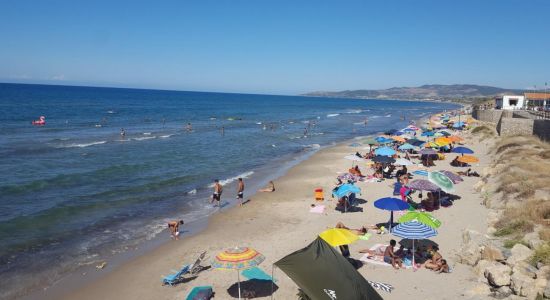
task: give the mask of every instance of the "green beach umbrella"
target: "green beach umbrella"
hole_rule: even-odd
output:
[[[364,144],[373,145],[377,145],[380,143],[378,142],[373,138],[367,138],[361,141]]]
[[[425,212],[415,211],[410,211],[404,215],[400,218],[399,219],[399,223],[403,223],[408,222],[415,220],[433,228],[439,228],[441,225],[441,221],[434,217],[430,214]]]
[[[448,193],[452,192],[454,184],[453,183],[446,175],[440,172],[429,172],[428,177],[429,181],[435,184],[439,187],[444,191]]]

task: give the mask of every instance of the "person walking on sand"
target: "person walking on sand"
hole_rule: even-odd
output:
[[[238,178],[237,196],[235,197],[239,200],[240,206],[243,206],[244,190],[244,183],[242,178]]]
[[[221,197],[221,196],[223,189],[222,185],[220,184],[218,179],[217,178],[214,182],[214,192],[212,196],[212,201],[216,201],[216,204],[213,205],[216,206],[220,207]]]
[[[183,219],[178,221],[172,221],[168,222],[168,227],[170,231],[172,239],[179,240],[179,225],[183,225],[184,223]]]

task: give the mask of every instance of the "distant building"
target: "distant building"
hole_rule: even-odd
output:
[[[548,108],[550,105],[550,93],[536,92],[532,92],[534,93],[526,93],[524,94],[526,102],[526,107],[535,108],[535,107],[542,108]]]
[[[520,109],[524,108],[525,104],[525,96],[513,95],[502,95],[504,96],[499,96],[495,98],[495,108],[498,109],[512,110],[516,109]]]

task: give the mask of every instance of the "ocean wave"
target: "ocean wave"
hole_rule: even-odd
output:
[[[132,138],[132,140],[139,141],[145,140],[154,139],[157,137],[155,136],[145,136],[147,137],[142,137]]]
[[[175,135],[176,134],[166,134],[168,135],[164,135],[158,136],[161,138],[168,138]]]
[[[197,189],[193,189],[189,191],[185,194],[192,195],[193,195],[197,193]]]
[[[108,110],[110,111],[107,111],[107,113],[111,114],[115,114],[116,112],[112,110]]]
[[[330,118],[331,117],[335,117],[341,115],[339,113],[336,113],[332,114],[328,114],[325,116]]]
[[[320,144],[308,144],[310,145],[306,145],[302,146],[305,148],[312,149],[317,149],[321,147]]]
[[[146,135],[150,135],[153,133],[149,132],[144,132],[141,134]]]
[[[106,141],[96,141],[98,142],[82,143],[74,143],[60,146],[57,148],[76,148],[74,147],[82,148],[97,145],[104,144],[108,142]]]
[[[391,117],[393,115],[389,114],[384,117]]]
[[[376,115],[368,117],[370,119],[375,119],[380,118],[383,116]]]
[[[345,112],[348,114],[358,114],[364,111],[360,109],[355,109],[357,110],[352,110]]]
[[[244,173],[243,173],[233,177],[221,180],[219,182],[222,186],[225,185],[229,184],[237,180],[239,179],[237,178],[247,178],[253,174],[254,174],[254,171],[249,171]],[[215,184],[211,184],[207,187],[213,188]]]

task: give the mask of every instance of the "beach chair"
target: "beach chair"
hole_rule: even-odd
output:
[[[203,261],[206,255],[206,251],[205,251],[201,253],[197,259],[191,266],[190,272],[188,272],[192,275],[196,275],[197,274],[205,268],[201,266],[202,259]]]
[[[176,284],[183,279],[183,276],[189,272],[192,266],[193,265],[185,265],[178,271],[173,274],[165,276],[162,280],[162,284],[164,285],[168,285],[172,286]]]

